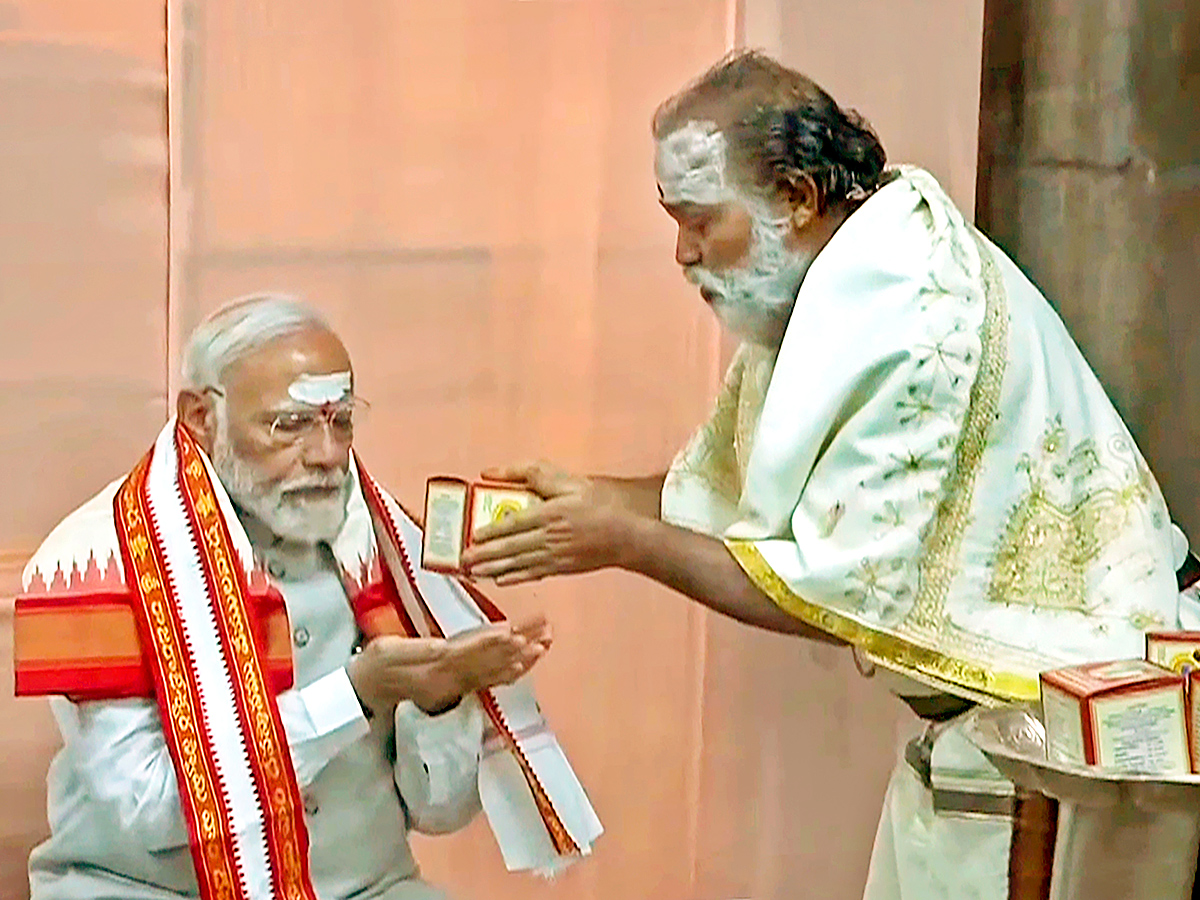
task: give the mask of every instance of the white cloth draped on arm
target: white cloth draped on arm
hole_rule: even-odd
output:
[[[677,457],[663,487],[663,518],[722,537],[753,581],[785,610],[850,642],[877,663],[934,686],[978,700],[1037,700],[1039,670],[1089,659],[1141,656],[1145,629],[1178,627],[1182,608],[1175,585],[1175,536],[1161,493],[1124,424],[1048,302],[1005,255],[974,230],[928,173],[904,167],[846,220],[809,268],[778,355],[747,346],[736,359],[712,417]]]
[[[396,750],[395,779],[408,811],[412,829],[427,834],[450,833],[466,826],[481,809],[478,787],[478,769],[483,738],[484,716],[476,696],[470,694],[452,709],[432,717],[409,701],[398,704],[395,714],[395,736]]]

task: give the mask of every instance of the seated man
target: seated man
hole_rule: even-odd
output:
[[[415,524],[363,470],[351,451],[356,400],[349,356],[339,339],[311,309],[289,298],[260,297],[224,309],[199,327],[187,346],[176,416],[135,470],[75,511],[51,533],[28,566],[15,629],[17,694],[61,694],[50,701],[65,744],[48,774],[50,836],[30,857],[31,900],[165,900],[169,898],[434,898],[442,895],[421,881],[406,838],[409,828],[437,834],[462,828],[495,791],[504,814],[492,823],[508,860],[511,846],[529,844],[524,828],[564,858],[585,850],[597,828],[577,825],[580,792],[529,696],[517,686],[488,691],[526,674],[551,644],[543,617],[511,625],[484,599],[445,577],[415,571],[420,535]],[[524,854],[529,867],[552,866],[559,860]],[[536,752],[523,743],[540,730]]]

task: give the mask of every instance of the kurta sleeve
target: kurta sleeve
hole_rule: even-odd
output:
[[[116,808],[117,819],[128,836],[152,852],[187,846],[188,835],[180,804],[176,775],[156,704],[145,698],[77,703],[56,696],[50,703],[63,738],[66,754],[84,784],[88,801],[110,804]],[[369,730],[344,669],[339,669],[302,689],[288,691],[276,698],[300,786],[310,784],[330,760]]]

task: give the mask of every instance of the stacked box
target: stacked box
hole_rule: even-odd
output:
[[[1166,774],[1186,774],[1192,770],[1184,676],[1143,660],[1122,660],[1084,664],[1041,673],[1040,682],[1049,758],[1065,762],[1099,766],[1121,771]]]
[[[1150,662],[1186,676],[1190,670],[1200,668],[1200,632],[1178,631],[1174,632],[1164,631],[1146,632],[1146,659]]]
[[[1171,632],[1147,632],[1146,637],[1146,657],[1148,661],[1182,674],[1187,681],[1187,721],[1189,736],[1189,748],[1193,773],[1200,773],[1200,700],[1200,662],[1200,632],[1175,631]]]

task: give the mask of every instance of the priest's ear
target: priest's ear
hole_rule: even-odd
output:
[[[212,396],[206,393],[185,389],[180,391],[177,400],[177,419],[192,435],[206,452],[211,453],[212,448],[217,429],[216,411]]]
[[[825,213],[825,199],[812,176],[803,172],[797,172],[777,182],[777,191],[788,207],[793,228],[797,234],[802,233]]]

